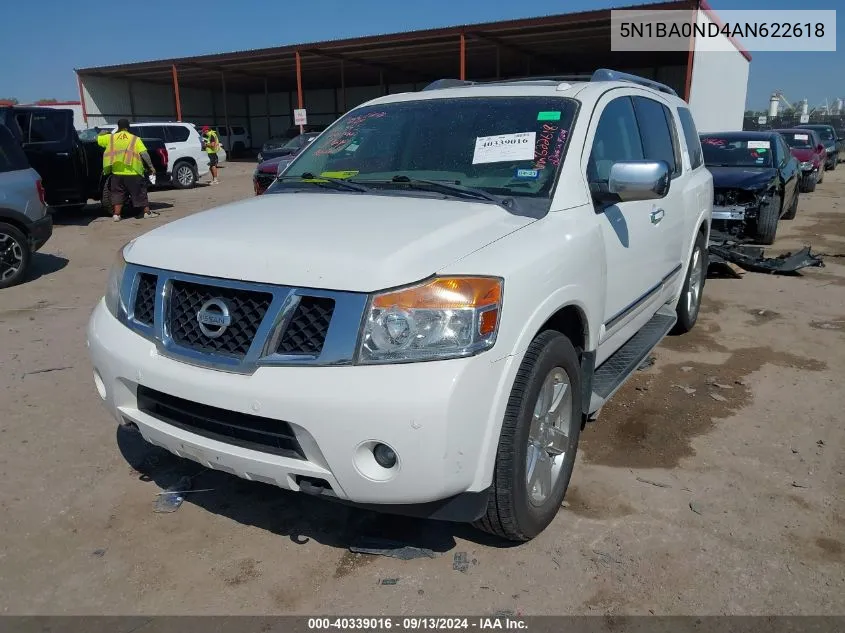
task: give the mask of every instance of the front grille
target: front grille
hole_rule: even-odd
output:
[[[279,354],[319,356],[324,344],[335,305],[334,299],[315,297],[302,297],[279,343],[277,350]]]
[[[171,286],[169,320],[170,336],[178,345],[203,352],[224,354],[243,359],[249,349],[260,325],[272,301],[271,293],[204,285],[175,279]],[[215,338],[210,337],[201,330],[197,315],[205,303],[212,299],[222,300],[228,308],[231,323],[219,337]]]
[[[283,421],[235,412],[183,399],[139,385],[137,391],[138,409],[143,412],[163,422],[201,436],[253,450],[298,459],[306,459],[289,423]]]
[[[134,306],[134,319],[138,322],[149,326],[153,325],[154,320],[155,302],[155,297],[157,281],[157,276],[147,273],[140,273],[138,277],[138,284]]]

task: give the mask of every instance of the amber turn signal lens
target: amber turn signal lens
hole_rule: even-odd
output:
[[[486,336],[493,333],[496,329],[499,310],[497,309],[491,309],[481,314],[479,324],[479,335]]]
[[[502,282],[499,278],[477,277],[440,277],[415,287],[407,288],[379,295],[373,299],[373,308],[386,308],[396,307],[404,309],[447,309],[478,308],[500,304],[502,293]],[[495,316],[499,310],[490,310],[493,314],[493,329],[495,329]]]

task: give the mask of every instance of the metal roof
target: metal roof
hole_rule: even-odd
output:
[[[339,84],[341,61],[347,86],[425,82],[459,75],[461,33],[465,38],[467,76],[477,78],[587,71],[603,66],[618,67],[620,54],[610,51],[611,9],[396,33],[197,56],[77,69],[78,75],[120,78],[158,83],[171,83],[173,65],[177,68],[180,85],[202,88],[218,88],[225,73],[227,89],[263,92],[265,79],[271,90],[295,88],[296,67],[295,52],[300,54],[303,85],[307,88],[335,87]],[[687,52],[627,52],[622,54],[629,68],[687,64]],[[696,0],[675,1],[619,7],[627,9],[694,9],[697,5]]]

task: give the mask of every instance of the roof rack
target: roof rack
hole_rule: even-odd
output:
[[[483,82],[454,79],[440,79],[429,84],[422,90],[426,91],[459,87],[483,85],[488,86],[495,85],[532,84],[554,84],[570,81],[588,81],[592,82],[609,81],[625,81],[651,88],[670,95],[677,96],[676,91],[662,83],[627,73],[601,68],[592,73],[527,77],[488,81]]]

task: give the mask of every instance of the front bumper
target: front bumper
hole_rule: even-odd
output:
[[[53,225],[52,216],[48,213],[42,218],[29,225],[29,235],[30,247],[33,252],[38,250],[52,237]]]
[[[249,376],[193,366],[161,355],[155,345],[118,322],[100,301],[88,324],[88,344],[98,389],[108,410],[121,423],[135,423],[146,441],[211,468],[296,491],[313,492],[313,479],[326,483],[322,496],[386,511],[468,521],[478,518],[486,506],[490,473],[497,442],[485,442],[504,396],[496,391],[508,363],[494,362],[491,353],[457,360],[374,366],[314,367],[262,367]],[[139,403],[138,386],[231,412],[288,423],[305,458],[297,458],[249,448],[236,441],[215,439],[185,429],[147,413]],[[374,462],[370,448],[377,442],[390,446],[399,458],[396,467],[386,470]]]
[[[746,206],[738,205],[729,205],[727,206],[714,206],[712,212],[712,219],[715,220],[740,221],[746,221],[748,214],[748,210]]]

